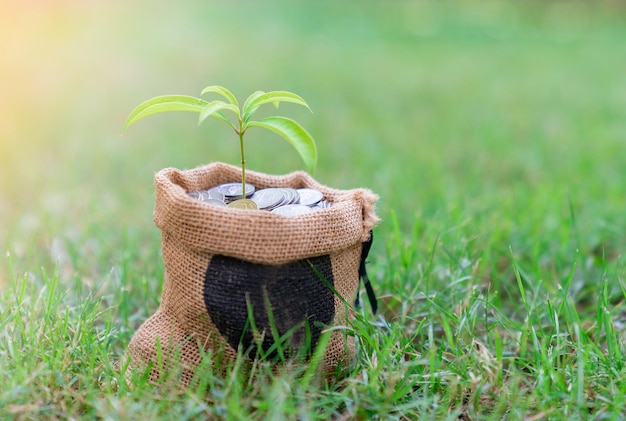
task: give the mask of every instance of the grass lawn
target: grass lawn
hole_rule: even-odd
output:
[[[0,352],[0,418],[5,419],[429,419],[623,419],[626,415],[625,333],[626,329],[626,176],[626,9],[621,3],[503,2],[254,2],[181,1],[176,3],[47,1],[3,4],[0,14]],[[373,316],[367,307],[352,327],[359,343],[356,363],[346,379],[330,384],[315,384],[293,373],[275,372],[261,363],[248,381],[237,366],[228,368],[224,376],[207,368],[200,386],[182,392],[169,383],[153,386],[136,373],[130,387],[116,368],[134,331],[158,308],[163,276],[159,230],[152,224],[153,174],[163,167],[189,168],[215,161],[238,163],[238,144],[226,125],[213,120],[198,128],[191,113],[164,115],[140,121],[121,136],[125,116],[142,100],[166,93],[197,95],[206,85],[223,84],[241,98],[256,90],[289,90],[304,96],[314,113],[284,103],[282,113],[296,119],[315,136],[320,151],[316,179],[335,188],[369,187],[381,196],[377,209],[381,218],[367,268],[380,300],[381,312]],[[248,138],[248,168],[280,175],[303,167],[294,151],[277,136],[259,130]]]

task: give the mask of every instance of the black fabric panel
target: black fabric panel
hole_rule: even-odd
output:
[[[204,301],[209,315],[220,332],[235,350],[241,342],[244,351],[251,350],[253,357],[257,351],[252,329],[248,322],[248,302],[251,307],[255,325],[260,333],[265,334],[262,346],[265,353],[274,343],[266,302],[268,298],[276,327],[281,337],[295,327],[295,330],[283,348],[288,356],[295,349],[302,349],[307,343],[307,329],[304,324],[308,324],[310,344],[307,354],[314,349],[320,337],[323,327],[332,323],[335,313],[333,292],[311,267],[311,263],[330,285],[334,286],[330,255],[298,261],[286,265],[274,266],[251,263],[230,257],[214,255],[206,271],[204,287]],[[274,351],[267,357],[272,358],[278,354]]]

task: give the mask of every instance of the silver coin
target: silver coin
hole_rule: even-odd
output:
[[[297,204],[299,200],[299,196],[297,190],[292,188],[282,188],[282,189],[285,194],[285,199],[283,205],[296,204]]]
[[[207,191],[203,190],[197,190],[199,191],[194,191],[188,192],[188,196],[189,196],[199,201],[204,202],[210,198]]]
[[[317,190],[308,188],[297,189],[299,196],[299,203],[308,206],[312,206],[316,204],[321,201],[323,197],[323,193]]]
[[[202,191],[191,191],[187,193],[188,196],[192,198],[197,200],[201,200],[202,195],[201,192]]]
[[[259,208],[264,210],[271,209],[275,208],[283,202],[285,195],[283,189],[275,188],[268,188],[264,189],[258,190],[249,198],[256,202]]]
[[[318,203],[324,208],[330,208],[332,205],[332,203],[328,201],[324,200],[323,200]]]
[[[323,200],[312,206],[311,205],[311,209],[315,210],[319,210],[326,209],[330,207],[331,207],[331,203],[325,200]]]
[[[285,216],[296,216],[305,214],[314,211],[309,207],[304,205],[296,204],[291,204],[276,208],[271,212],[274,213]]]
[[[241,198],[242,194],[242,187],[241,183],[226,183],[216,187],[216,190],[221,193],[227,198]],[[245,188],[246,190],[246,197],[251,196],[255,191],[255,187],[251,184],[247,183]]]
[[[281,191],[282,197],[281,201],[274,206],[273,208],[269,209],[270,211],[276,208],[290,204],[292,204],[294,200],[293,193],[290,189],[286,188],[277,188]]]
[[[225,197],[224,194],[217,190],[217,188],[213,188],[206,191],[209,199],[214,199],[222,201],[224,201]]]

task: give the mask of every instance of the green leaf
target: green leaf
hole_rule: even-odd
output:
[[[130,125],[143,118],[158,113],[176,111],[183,111],[200,112],[208,102],[201,99],[189,96],[179,95],[166,95],[152,98],[142,103],[133,110],[128,117],[124,125],[123,130],[126,130]]]
[[[217,113],[223,110],[229,110],[235,113],[239,118],[239,109],[235,105],[227,103],[223,101],[214,101],[209,103],[201,110],[198,122],[200,124],[208,117],[213,115],[226,121],[236,130],[236,128],[231,121],[225,117],[223,113]]]
[[[256,91],[250,95],[246,100],[243,106],[242,110],[242,114],[244,117],[243,122],[247,122],[254,111],[250,112],[250,104],[257,99],[257,98],[266,93],[263,91]]]
[[[261,127],[273,131],[281,136],[291,144],[296,150],[304,162],[309,172],[313,175],[317,160],[317,151],[315,142],[311,135],[301,126],[295,121],[285,117],[274,116],[262,119],[258,121],[250,121],[246,127]]]
[[[209,86],[203,89],[200,95],[203,95],[210,92],[219,94],[230,101],[230,103],[234,105],[238,108],[240,107],[236,98],[232,93],[232,92],[225,88],[217,85]]]
[[[255,111],[262,105],[269,103],[274,103],[275,106],[278,107],[279,102],[289,102],[304,106],[310,111],[311,110],[307,103],[299,96],[290,92],[284,91],[274,91],[270,92],[264,93],[255,96],[254,98],[247,100],[242,111],[243,115],[243,121],[247,122]]]

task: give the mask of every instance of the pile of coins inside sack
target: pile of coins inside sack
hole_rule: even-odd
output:
[[[330,207],[331,203],[323,199],[323,193],[317,190],[308,188],[295,189],[291,188],[268,188],[257,190],[252,184],[245,184],[245,198],[242,198],[242,183],[226,183],[210,189],[188,192],[189,196],[203,203],[211,205],[244,209],[256,209],[268,211],[286,216],[295,216]]]

